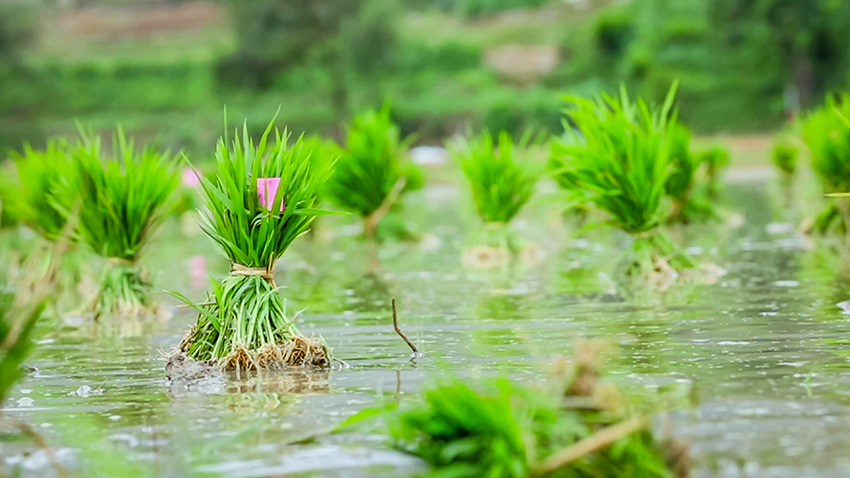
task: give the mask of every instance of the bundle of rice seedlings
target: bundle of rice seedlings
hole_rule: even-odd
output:
[[[79,223],[77,229],[77,240],[86,244],[97,254],[106,259],[106,266],[102,272],[97,293],[89,308],[95,319],[107,314],[122,317],[141,317],[159,312],[158,306],[150,297],[150,283],[137,262],[158,229],[167,211],[166,206],[179,181],[176,156],[166,152],[160,152],[150,145],[137,149],[133,141],[126,138],[120,127],[114,137],[112,157],[107,157],[102,149],[100,136],[84,135],[71,151],[75,177],[74,187],[79,206]]]
[[[468,139],[460,139],[448,145],[449,149],[458,162],[469,183],[477,212],[483,223],[483,229],[474,236],[471,244],[470,253],[479,254],[487,250],[500,257],[507,257],[521,251],[521,244],[509,228],[509,224],[531,197],[542,172],[523,152],[528,136],[523,139],[518,146],[520,150],[518,155],[509,133],[503,130],[496,139],[486,130],[480,134]]]
[[[798,148],[790,138],[784,136],[777,139],[772,146],[771,157],[773,164],[780,170],[784,177],[789,177],[795,174],[797,167]]]
[[[720,177],[723,170],[729,165],[729,152],[724,148],[719,146],[715,146],[698,153],[700,163],[706,167],[706,187],[708,199],[714,198],[719,194],[720,188]]]
[[[11,156],[14,163],[15,178],[6,186],[5,205],[18,220],[31,228],[47,240],[54,241],[62,232],[68,218],[67,212],[71,207],[75,193],[71,185],[74,176],[66,142],[59,140],[50,140],[44,150],[37,150],[28,145],[24,147],[23,152],[12,152]]]
[[[216,150],[217,173],[214,178],[201,178],[201,184],[207,210],[201,213],[201,229],[216,242],[232,264],[230,275],[220,282],[213,282],[213,289],[205,303],[195,304],[179,294],[175,294],[200,312],[197,323],[180,344],[180,352],[197,361],[213,361],[223,369],[244,370],[309,365],[326,366],[330,364],[331,352],[322,340],[303,336],[294,324],[295,317],[288,315],[286,301],[280,296],[275,280],[275,264],[296,238],[305,233],[321,210],[317,209],[319,191],[330,176],[331,163],[317,165],[310,160],[311,150],[305,147],[302,137],[288,146],[289,133],[275,130],[273,141],[269,142],[274,123],[273,119],[256,145],[243,125],[241,140],[238,134],[230,144],[226,137],[219,139]]]
[[[383,409],[368,409],[346,421],[342,426],[349,426],[375,416],[382,418],[396,448],[421,458],[431,466],[430,476],[453,477],[500,477],[523,478],[537,476],[566,477],[687,477],[690,466],[687,449],[672,441],[656,438],[648,426],[647,414],[657,412],[659,406],[634,405],[644,397],[625,399],[613,384],[601,382],[595,360],[578,358],[571,363],[557,362],[556,374],[549,382],[540,386],[526,385],[506,379],[476,381],[457,377],[439,380],[424,389],[421,400],[400,405],[391,404]]]
[[[696,267],[697,263],[667,236],[661,227],[668,213],[668,202],[665,197],[670,175],[678,170],[674,158],[675,130],[677,123],[673,107],[676,89],[674,84],[661,108],[651,107],[641,99],[632,104],[623,86],[619,99],[605,94],[596,100],[573,97],[566,98],[574,105],[567,112],[568,120],[576,129],[568,128],[564,137],[554,141],[550,163],[553,172],[559,183],[570,192],[574,204],[589,203],[608,214],[610,224],[633,235],[633,256],[628,266],[628,272],[633,275],[643,276],[656,273],[670,275],[679,270]]]
[[[667,218],[667,222],[686,224],[710,219],[716,217],[710,200],[707,195],[707,172],[703,166],[703,157],[692,152],[690,147],[691,131],[680,122],[670,126],[668,130],[672,138],[671,156],[672,162],[672,170],[666,184],[666,193],[673,201]]]
[[[837,97],[829,97],[824,106],[806,116],[802,122],[803,140],[811,151],[811,162],[812,168],[820,180],[824,191],[827,194],[850,191],[850,92]],[[812,227],[815,231],[823,233],[833,228],[850,234],[850,229],[847,225],[850,221],[850,204],[845,200],[830,202],[816,219]]]
[[[410,139],[401,140],[399,127],[391,121],[389,106],[384,106],[381,110],[365,112],[355,117],[347,132],[346,144],[339,152],[339,157],[332,177],[324,191],[330,201],[340,208],[358,214],[364,219],[364,235],[370,239],[384,237],[379,229],[390,214],[400,207],[399,200],[404,193],[420,188],[422,184],[422,171],[406,157]],[[404,227],[399,227],[398,221],[387,221],[387,235],[410,236]]]
[[[0,182],[0,196],[3,212],[0,222],[10,218],[28,227],[49,244],[54,244],[62,234],[77,201],[73,183],[76,174],[69,158],[69,144],[62,139],[50,139],[42,151],[25,144],[22,152],[12,151],[10,168],[2,173],[9,176]],[[69,291],[78,292],[88,282],[87,266],[78,253],[66,253],[61,256],[62,264],[52,271],[57,276],[47,279],[54,282],[56,295],[76,301],[78,294],[63,294]],[[40,263],[46,277],[48,265],[52,262],[51,247],[44,248],[38,242],[22,244],[21,253],[26,254],[41,253]],[[58,299],[51,302],[51,306],[58,306]]]

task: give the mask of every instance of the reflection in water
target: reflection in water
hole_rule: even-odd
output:
[[[405,399],[431,375],[447,365],[460,377],[505,372],[521,379],[538,378],[549,356],[569,353],[576,337],[611,337],[621,356],[610,364],[615,380],[633,387],[685,386],[701,399],[693,412],[672,414],[672,429],[692,444],[698,476],[850,476],[850,395],[847,391],[850,318],[835,304],[850,299],[850,263],[824,248],[810,250],[783,209],[770,210],[761,184],[742,184],[728,187],[729,204],[748,219],[738,230],[721,224],[685,232],[684,240],[729,273],[710,286],[677,282],[667,292],[638,295],[615,280],[613,259],[627,245],[620,236],[594,232],[589,237],[565,242],[562,227],[523,218],[516,226],[547,253],[539,264],[519,264],[505,272],[464,269],[460,261],[469,218],[458,211],[457,195],[442,187],[429,188],[412,208],[422,207],[422,228],[442,238],[434,245],[389,243],[376,250],[381,270],[370,272],[367,246],[352,234],[323,241],[300,241],[278,269],[293,311],[308,307],[299,325],[303,333],[321,335],[351,367],[320,375],[310,372],[227,383],[219,394],[173,394],[163,373],[164,351],[176,344],[194,318],[185,308],[165,324],[154,324],[135,337],[99,334],[45,320],[31,363],[35,370],[9,397],[8,414],[31,424],[56,448],[58,457],[78,476],[88,476],[95,463],[113,463],[113,476],[130,476],[120,466],[145,470],[156,476],[219,475],[254,477],[306,472],[311,476],[399,476],[418,465],[385,449],[382,437],[326,435],[342,419],[374,403],[377,394]],[[213,273],[227,269],[204,238],[176,239],[173,248],[157,246],[147,265],[161,289],[183,291],[192,280],[184,258],[202,254]],[[0,453],[4,473],[17,465],[25,476],[50,476],[49,465],[40,460],[33,444],[11,431],[0,432]],[[398,296],[401,328],[426,355],[412,365],[409,350],[392,329],[390,299]],[[75,393],[84,385],[103,393]],[[528,211],[545,218],[550,211]]]

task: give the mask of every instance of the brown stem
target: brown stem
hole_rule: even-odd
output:
[[[642,416],[637,416],[612,426],[607,427],[584,439],[550,456],[534,468],[534,475],[545,475],[554,471],[577,459],[602,448],[644,427],[648,420]]]
[[[393,324],[395,332],[401,337],[410,348],[414,354],[419,355],[420,353],[417,348],[407,337],[400,329],[398,325],[397,313],[396,304],[396,300],[393,296],[392,301]]]

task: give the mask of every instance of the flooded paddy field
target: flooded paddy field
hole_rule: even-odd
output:
[[[744,218],[740,225],[705,225],[686,230],[684,240],[695,257],[725,270],[711,285],[678,281],[665,291],[640,291],[622,284],[614,263],[629,239],[624,235],[593,232],[576,240],[552,204],[532,205],[515,226],[535,251],[510,265],[484,269],[461,264],[466,238],[476,221],[462,192],[456,186],[434,185],[412,196],[408,206],[422,236],[420,243],[371,246],[357,237],[357,226],[345,227],[346,218],[321,219],[312,238],[302,239],[278,266],[277,280],[294,311],[306,308],[299,322],[302,333],[322,336],[345,363],[330,370],[266,373],[261,379],[191,382],[165,378],[165,356],[180,340],[197,316],[163,293],[175,316],[160,323],[93,327],[70,318],[42,320],[28,375],[13,391],[6,404],[6,421],[24,421],[49,444],[53,458],[78,477],[97,472],[113,476],[387,476],[404,476],[424,469],[416,459],[392,450],[384,437],[361,432],[329,433],[344,419],[383,400],[406,400],[434,375],[449,372],[465,377],[508,375],[522,381],[536,380],[553,355],[569,355],[577,337],[609,339],[620,351],[608,364],[611,375],[626,388],[680,387],[694,406],[655,421],[691,445],[695,477],[840,477],[850,475],[850,397],[847,361],[850,323],[841,304],[850,298],[850,268],[830,247],[815,247],[798,231],[799,218],[781,206],[785,199],[768,180],[753,178],[726,187],[725,207]],[[205,236],[186,237],[174,221],[145,259],[157,289],[185,291],[199,301],[208,285],[207,274],[226,274],[228,265]],[[0,437],[3,473],[24,476],[56,476],[48,455],[24,435],[7,429]],[[416,359],[392,329],[390,302],[398,298],[400,326],[424,354]]]

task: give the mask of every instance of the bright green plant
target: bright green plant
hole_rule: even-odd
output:
[[[661,228],[668,213],[666,190],[670,176],[676,170],[673,156],[675,135],[671,133],[676,127],[677,123],[673,105],[676,88],[674,84],[661,108],[651,107],[641,99],[631,103],[623,86],[619,99],[604,94],[594,101],[575,97],[566,98],[574,105],[567,112],[568,119],[577,129],[568,128],[565,136],[553,142],[550,166],[557,181],[570,195],[572,204],[590,203],[610,215],[609,223],[632,235],[634,256],[629,267],[629,272],[635,274],[650,273],[657,269],[682,269],[696,267],[696,262],[671,240]]]
[[[7,393],[11,386],[21,378],[22,372],[21,364],[28,355],[32,345],[31,336],[34,326],[44,309],[45,302],[43,297],[34,303],[26,304],[19,303],[14,293],[5,289],[0,292],[0,406],[2,406]]]
[[[12,177],[15,173],[14,164],[10,161],[5,161],[0,164],[0,229],[17,226],[19,222],[17,215],[12,206],[17,188]]]
[[[811,151],[811,162],[812,168],[820,180],[825,194],[850,191],[850,118],[850,94],[844,94],[839,97],[829,97],[823,107],[807,115],[802,122],[803,140]],[[845,201],[834,201],[829,203],[815,221],[814,229],[819,232],[825,232],[833,227],[840,230],[850,231],[847,225],[850,221],[850,205]]]
[[[642,413],[637,413],[634,406],[623,400],[612,385],[597,382],[597,371],[577,363],[564,369],[543,387],[523,385],[506,379],[479,381],[454,377],[441,380],[425,388],[420,401],[398,405],[394,403],[382,409],[368,409],[349,419],[342,427],[349,426],[374,416],[381,417],[396,447],[425,460],[432,468],[426,476],[441,477],[500,477],[522,478],[535,476],[588,478],[595,477],[640,477],[645,478],[683,476],[687,473],[686,455],[678,453],[673,443],[655,440]]]
[[[12,152],[17,177],[6,185],[5,205],[17,219],[33,229],[48,240],[55,240],[62,232],[67,219],[67,211],[71,209],[74,193],[70,186],[73,176],[73,172],[68,154],[68,145],[63,140],[50,140],[44,150],[37,150],[26,144],[22,153]]]
[[[289,133],[276,131],[270,143],[273,119],[257,144],[249,137],[246,129],[229,144],[226,137],[219,139],[216,150],[217,174],[201,180],[207,211],[202,212],[201,227],[220,247],[232,264],[231,274],[219,283],[213,283],[213,290],[205,304],[194,304],[182,296],[175,294],[198,310],[198,322],[182,342],[181,351],[196,360],[215,360],[222,368],[244,370],[289,365],[329,365],[330,351],[323,341],[302,336],[293,322],[296,317],[288,317],[286,302],[280,295],[274,279],[274,265],[297,237],[307,232],[315,217],[325,212],[317,209],[319,192],[330,175],[332,162],[314,163],[302,137],[288,146]]]
[[[0,251],[0,260],[5,266],[0,272],[0,409],[3,404],[9,390],[23,375],[22,365],[32,347],[32,335],[37,321],[42,315],[49,301],[55,300],[55,273],[67,245],[68,229],[49,243],[40,243],[24,262],[20,263],[6,252]],[[48,256],[49,262],[45,269],[42,258]]]
[[[773,164],[786,176],[793,176],[797,168],[798,148],[790,138],[784,137],[779,137],[774,143],[772,147],[771,156]]]
[[[543,171],[522,154],[527,140],[519,142],[519,155],[509,133],[502,131],[496,140],[487,130],[482,133],[469,139],[456,142],[449,146],[452,154],[460,164],[463,172],[469,182],[477,211],[484,224],[484,236],[479,242],[488,246],[505,247],[512,252],[518,252],[518,246],[508,229],[508,225],[532,196],[536,184]]]
[[[167,211],[166,206],[179,181],[176,165],[176,157],[166,152],[160,152],[149,144],[138,150],[133,141],[126,138],[120,127],[114,137],[112,157],[107,157],[102,148],[100,137],[84,134],[82,140],[72,148],[71,154],[75,175],[75,192],[79,205],[79,223],[77,229],[77,238],[106,260],[107,264],[102,274],[97,294],[91,306],[91,312],[97,317],[104,315],[134,316],[146,314],[154,310],[155,304],[149,296],[150,285],[138,263],[139,257],[158,229]]]
[[[399,128],[391,121],[389,106],[384,106],[381,110],[366,112],[355,117],[348,129],[345,147],[341,151],[332,177],[324,191],[331,202],[343,209],[360,215],[364,221],[364,232],[368,238],[376,238],[380,224],[390,212],[399,206],[398,201],[404,193],[422,187],[422,172],[406,157],[409,140],[401,141]]]
[[[715,146],[698,153],[700,163],[705,166],[706,186],[706,192],[709,199],[715,198],[720,193],[720,177],[723,171],[729,164],[730,159],[728,151],[724,148],[720,146]]]
[[[668,130],[672,138],[671,156],[672,162],[672,169],[666,185],[666,193],[673,200],[667,221],[671,223],[691,223],[716,217],[711,202],[708,197],[708,175],[712,173],[716,175],[716,171],[708,171],[709,167],[713,165],[715,170],[717,165],[706,161],[715,159],[714,155],[704,156],[692,152],[690,147],[691,133],[687,127],[680,123],[670,126]]]

